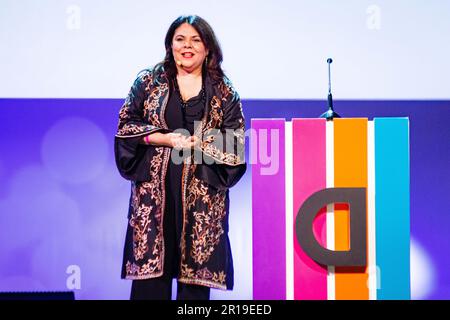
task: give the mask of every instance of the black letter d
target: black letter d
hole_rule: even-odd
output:
[[[297,240],[306,254],[314,260],[321,264],[329,266],[366,266],[366,188],[327,188],[311,195],[303,204],[299,210],[296,220],[296,232]],[[348,203],[350,208],[350,251],[335,251],[322,247],[317,241],[313,233],[313,221],[320,209],[331,203]]]

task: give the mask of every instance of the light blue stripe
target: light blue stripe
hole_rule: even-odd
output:
[[[409,143],[409,118],[374,118],[375,136],[375,199],[376,221],[376,261],[379,268],[380,286],[377,290],[377,299],[383,300],[394,299],[410,299],[410,184]]]

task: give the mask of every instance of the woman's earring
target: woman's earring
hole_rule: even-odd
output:
[[[206,67],[208,64],[208,56],[206,56],[205,61]]]

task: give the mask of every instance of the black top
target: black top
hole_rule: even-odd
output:
[[[182,128],[188,130],[191,136],[193,135],[194,129],[194,121],[201,121],[204,110],[204,89],[201,90],[197,96],[191,98],[182,105],[180,94],[176,87],[176,84],[172,80],[170,87],[170,95],[165,114],[165,119],[169,129],[174,130]]]

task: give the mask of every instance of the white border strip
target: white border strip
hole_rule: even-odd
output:
[[[376,261],[376,240],[375,197],[375,148],[374,125],[374,121],[368,121],[367,143],[368,169],[368,188],[367,192],[368,212],[368,277],[369,300],[377,300],[377,279],[378,275]]]
[[[294,249],[294,235],[293,195],[293,160],[292,121],[285,121],[285,181],[286,213],[285,217],[286,225],[286,300],[294,300]]]
[[[326,187],[330,188],[334,187],[334,125],[333,121],[327,121],[326,124]],[[332,204],[327,206],[326,224],[327,246],[328,250],[334,250],[335,246],[335,242],[334,240],[335,236],[334,227],[335,229],[334,216],[334,205]],[[327,296],[328,300],[335,300],[335,266],[328,266],[327,283]]]

